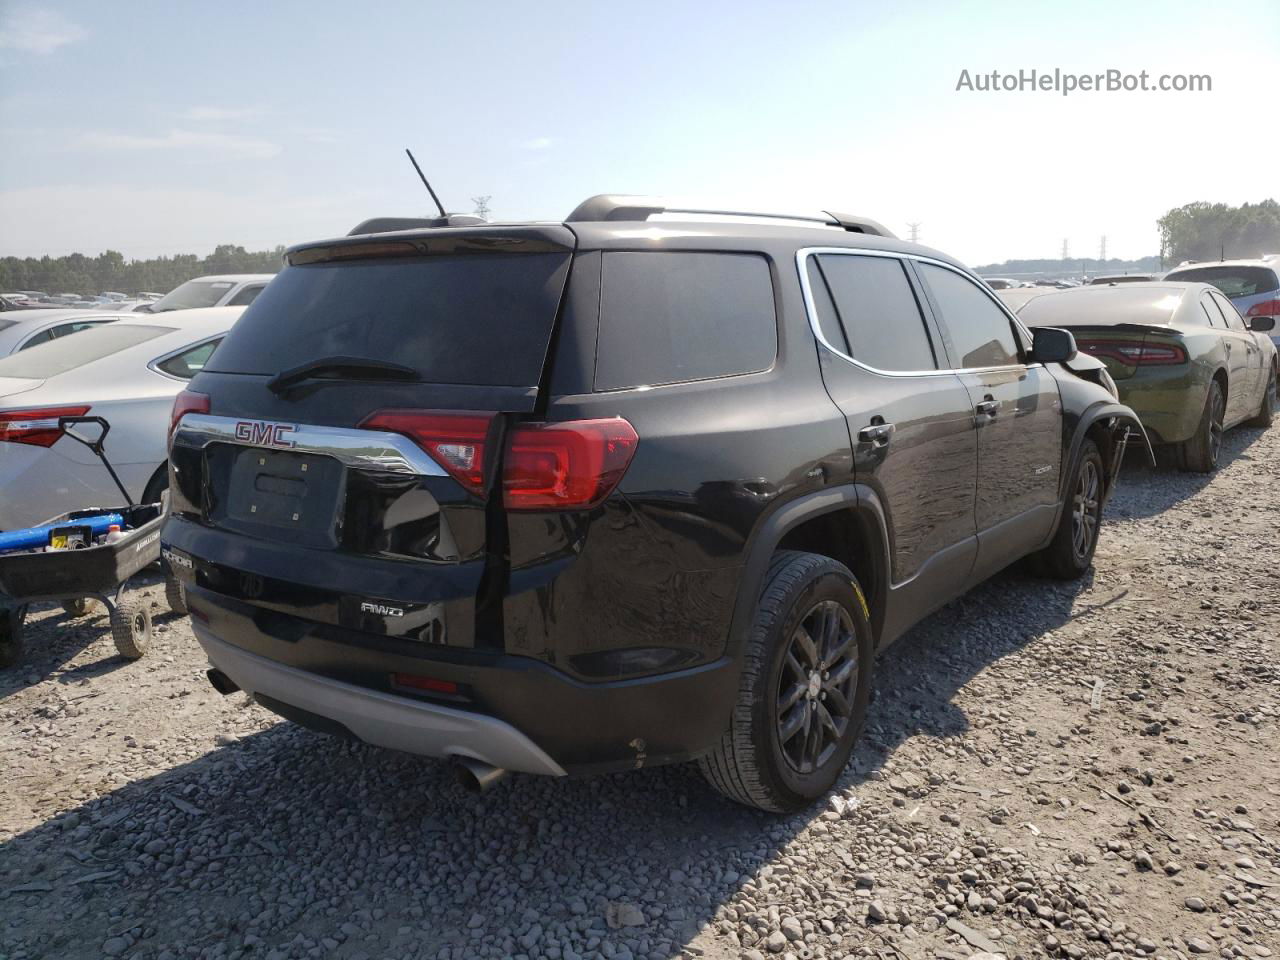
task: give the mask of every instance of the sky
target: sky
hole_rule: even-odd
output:
[[[402,152],[411,147],[450,211],[471,212],[475,197],[490,196],[491,219],[562,219],[583,199],[595,193],[655,194],[713,207],[791,211],[840,210],[872,217],[905,237],[916,222],[920,240],[972,264],[1060,255],[1065,238],[1073,257],[1096,257],[1105,234],[1108,256],[1130,258],[1158,253],[1157,218],[1172,207],[1199,200],[1236,204],[1280,196],[1275,90],[1280,86],[1280,2],[1241,0],[1228,8],[1178,0],[1154,3],[723,2],[393,2],[95,2],[0,0],[0,255],[40,256],[116,249],[129,258],[208,252],[222,242],[260,249],[341,234],[371,215],[425,215],[430,202]],[[1209,92],[1058,92],[956,90],[962,74],[1070,71],[1210,75]]]

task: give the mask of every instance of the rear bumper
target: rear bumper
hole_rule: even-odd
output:
[[[531,740],[508,724],[488,716],[365,689],[279,664],[221,640],[195,620],[192,628],[212,664],[232,679],[242,690],[331,721],[366,743],[432,757],[470,757],[507,770],[561,777],[566,772]]]
[[[737,693],[738,669],[730,658],[682,670],[632,679],[601,682],[583,682],[541,661],[495,651],[459,650],[355,631],[257,607],[185,581],[192,625],[211,662],[245,690],[339,724],[357,738],[388,747],[431,756],[465,755],[509,769],[540,773],[579,774],[615,771],[690,759],[710,749],[726,728]],[[394,673],[427,676],[457,684],[462,696],[456,701],[404,691],[392,682]]]
[[[1153,442],[1176,443],[1190,439],[1196,433],[1204,406],[1207,387],[1200,386],[1195,371],[1183,366],[1162,368],[1154,367],[1117,382],[1120,401],[1133,409],[1152,437]]]

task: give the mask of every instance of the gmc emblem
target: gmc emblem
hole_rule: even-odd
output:
[[[296,442],[287,435],[297,430],[296,425],[259,421],[237,421],[234,430],[235,440],[252,445],[283,447],[294,447]]]

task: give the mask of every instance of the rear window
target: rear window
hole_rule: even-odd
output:
[[[1210,283],[1231,298],[1246,297],[1273,292],[1280,288],[1276,272],[1266,267],[1236,266],[1204,266],[1175,271],[1164,277],[1169,281]]]
[[[778,349],[773,287],[768,261],[756,254],[684,252],[611,252],[604,254],[595,382],[596,391],[701,380],[764,371],[772,365]]]
[[[73,336],[58,338],[12,355],[0,360],[0,377],[33,378],[49,378],[111,355],[141,343],[154,339],[172,331],[171,327],[133,325],[118,322],[101,325]]]
[[[323,262],[287,267],[255,298],[205,368],[212,372],[272,375],[317,358],[340,356],[389,361],[414,367],[424,382],[494,386],[534,386],[539,380],[569,261],[568,252],[512,254],[497,253]]]

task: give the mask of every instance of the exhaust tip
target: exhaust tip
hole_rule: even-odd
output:
[[[207,678],[215,690],[220,694],[224,696],[237,692],[240,688],[233,680],[220,670],[216,668],[211,668],[206,673]]]
[[[452,758],[452,769],[455,780],[462,788],[473,794],[480,794],[486,792],[506,777],[508,771],[469,757],[456,756]]]

